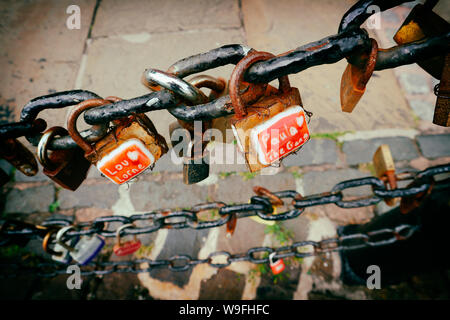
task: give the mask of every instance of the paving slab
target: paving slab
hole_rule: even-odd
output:
[[[436,158],[441,157],[450,156],[450,134],[444,134],[440,135],[426,135],[417,137],[417,141],[423,155],[428,158]]]
[[[230,176],[224,179],[219,179],[215,195],[216,200],[222,201],[226,203],[247,203],[254,194],[253,189],[254,186],[261,186],[273,192],[288,190],[295,190],[295,181],[292,174],[283,172],[278,174],[275,176],[268,176],[258,175],[253,177],[250,173],[244,173]]]
[[[83,0],[75,2],[81,9],[81,29],[75,29],[71,30],[66,27],[66,21],[69,16],[66,12],[67,7],[74,2],[70,0],[54,1],[1,1],[0,6],[0,19],[2,23],[0,30],[0,64],[3,75],[0,80],[0,96],[9,103],[6,104],[13,109],[17,120],[24,105],[33,98],[56,91],[70,90],[74,88],[79,66],[89,29],[96,1]],[[39,114],[48,121],[49,125],[64,124],[65,112],[57,111],[50,111]]]
[[[364,95],[355,109],[351,114],[341,112],[339,91],[341,78],[346,67],[347,61],[343,60],[338,63],[314,67],[289,77],[292,85],[299,88],[305,109],[314,113],[310,126],[312,132],[327,132],[353,130],[368,130],[384,128],[406,128],[414,126],[413,116],[398,85],[397,80],[392,70],[385,70],[376,72],[368,84]],[[275,3],[269,0],[242,0],[243,16],[248,45],[257,49],[279,54],[308,43],[337,33],[338,28],[341,17],[352,5],[354,1],[312,1],[304,0],[298,1],[280,0]]]
[[[50,203],[53,203],[55,195],[55,188],[51,185],[44,185],[36,187],[28,188],[23,190],[13,189],[7,194],[6,199],[5,205],[3,213],[5,214],[14,213],[22,213],[24,214],[36,212],[48,212]]]
[[[136,290],[140,284],[136,274],[130,273],[116,273],[105,276],[95,291],[95,298],[101,300],[135,300],[137,295]]]
[[[356,140],[343,142],[342,151],[345,153],[347,164],[352,165],[363,163],[371,162],[376,149],[382,144],[388,144],[390,148],[393,157],[395,161],[406,160],[411,160],[420,156],[414,141],[405,137],[387,137],[383,138],[379,138],[364,140]]]
[[[301,271],[301,268],[294,266],[288,265],[282,273],[275,279],[269,269],[262,277],[260,285],[258,286],[256,300],[292,300],[295,292],[297,288]]]
[[[93,91],[102,96],[114,95],[126,99],[133,98],[150,92],[141,82],[141,77],[146,68],[152,68],[167,70],[169,66],[182,58],[207,51],[226,44],[237,43],[243,43],[243,36],[240,30],[209,30],[205,29],[194,32],[185,31],[163,34],[140,35],[135,37],[119,36],[112,38],[102,38],[94,39],[88,48],[85,68],[80,85],[82,88]],[[169,143],[169,125],[177,120],[165,110],[151,112],[147,114],[155,125],[158,132],[164,136]],[[234,67],[230,65],[206,72],[210,75],[228,78]]]
[[[360,178],[371,175],[355,169],[343,169],[341,170],[331,170],[323,172],[317,171],[308,172],[303,175],[302,179],[302,183],[304,190],[306,196],[319,193],[328,192],[338,183],[346,180]],[[370,186],[361,187],[348,189],[344,193],[350,196],[360,196],[370,194]]]
[[[191,258],[196,259],[201,248],[205,244],[209,231],[210,230],[200,230],[185,229],[181,230],[169,230],[164,246],[156,259],[168,259],[177,255],[189,255]],[[192,272],[192,268],[186,271],[174,272],[166,268],[156,268],[149,273],[151,277],[159,280],[171,282],[180,287],[182,287],[189,282],[189,278]]]
[[[233,28],[238,28],[242,25],[239,16],[239,9],[238,0],[192,0],[188,1],[170,0],[155,0],[151,1],[141,0],[122,1],[118,0],[103,0],[98,10],[94,28],[93,29],[93,36],[98,37],[122,34],[153,33],[163,33],[184,30],[214,28],[220,29]]]
[[[264,239],[266,235],[264,231],[266,227],[266,225],[256,222],[250,218],[240,218],[237,222],[235,231],[231,237],[226,237],[226,226],[220,227],[220,232],[218,237],[217,246],[217,251],[227,251],[234,254],[241,253],[246,253],[250,248],[262,246]]]
[[[229,270],[223,269],[219,269],[219,271],[209,279],[202,281],[198,300],[241,300],[243,291],[245,286],[245,276],[241,274]]]
[[[330,139],[312,139],[302,147],[296,154],[290,155],[283,160],[283,165],[288,167],[291,166],[303,166],[312,165],[333,164],[337,164],[338,160],[338,150],[336,142]]]
[[[118,186],[111,182],[107,182],[103,184],[82,184],[76,191],[72,191],[64,189],[60,190],[58,194],[59,206],[61,209],[78,208],[82,208],[84,207],[91,208],[110,209],[119,198],[118,190]]]
[[[193,206],[193,205],[207,201],[209,193],[209,186],[186,185],[179,179],[159,182],[138,181],[130,186],[130,197],[135,210],[140,211],[147,211],[168,208],[184,208]]]

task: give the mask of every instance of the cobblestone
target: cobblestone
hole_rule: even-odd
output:
[[[310,165],[333,164],[337,164],[338,160],[337,147],[336,143],[330,139],[312,139],[307,143],[294,155],[289,156],[283,160],[283,165],[288,167],[291,166],[305,166]]]
[[[332,187],[336,184],[342,181],[369,176],[371,176],[366,173],[364,173],[355,169],[344,169],[340,170],[331,170],[323,172],[314,171],[305,173],[302,178],[303,182],[303,187],[305,191],[305,195],[310,195],[325,192],[331,191]],[[370,187],[366,187],[355,188],[349,189],[345,191],[346,194],[352,196],[360,196],[370,194]]]
[[[5,214],[12,213],[24,213],[24,214],[36,212],[48,212],[50,203],[53,203],[55,195],[55,188],[51,185],[45,185],[43,186],[33,187],[22,190],[14,189],[8,193],[6,197],[6,201],[4,211]]]
[[[108,182],[104,184],[98,184],[92,185],[82,184],[76,191],[72,191],[64,189],[60,190],[58,197],[59,204],[61,209],[88,207],[106,209],[110,209],[112,205],[116,202],[119,196],[117,191],[118,187],[111,182]]]
[[[441,135],[430,135],[418,136],[417,139],[420,148],[424,156],[430,158],[436,158],[441,157],[450,156],[450,134],[443,134]]]
[[[347,164],[352,165],[363,163],[371,162],[374,153],[381,144],[388,144],[390,148],[393,157],[395,161],[404,160],[410,160],[418,157],[419,154],[413,141],[404,137],[387,137],[385,138],[378,138],[367,140],[357,140],[344,142],[342,149],[346,156]]]
[[[422,74],[408,73],[401,73],[398,78],[400,83],[406,92],[406,93],[411,94],[426,94],[430,92],[430,85],[427,80],[426,76]]]

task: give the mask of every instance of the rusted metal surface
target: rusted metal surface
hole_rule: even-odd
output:
[[[366,85],[368,82],[374,71],[378,52],[378,45],[375,39],[371,39],[372,47],[368,57],[366,54],[366,62],[364,67],[360,68],[351,64],[348,64],[341,79],[340,95],[341,107],[342,111],[347,112],[352,112],[364,93]]]
[[[59,92],[43,96],[30,100],[24,107],[21,112],[20,121],[25,122],[30,122],[34,120],[41,111],[48,109],[55,109],[64,108],[68,106],[75,105],[82,101],[90,99],[97,99],[102,98],[94,93],[89,91],[83,90],[71,90],[67,91]]]
[[[273,206],[280,206],[284,205],[284,203],[282,199],[267,189],[261,186],[254,186],[253,189],[254,193],[259,196],[263,196],[268,197]]]
[[[442,126],[450,127],[450,52],[446,55],[444,68],[442,72],[441,82],[439,83],[437,93],[436,91],[437,98],[434,112],[433,123]]]
[[[62,150],[58,150],[52,151],[49,156],[48,147],[49,143],[55,136],[67,136],[69,133],[64,127],[52,127],[43,134],[37,149],[38,159],[44,167],[43,173],[62,187],[73,191],[77,189],[86,178],[91,164],[88,160],[84,158],[84,152],[81,148],[77,148]]]
[[[229,92],[231,100],[235,114],[235,119],[241,119],[247,114],[245,106],[240,94],[243,83],[244,74],[250,66],[256,62],[266,60],[274,57],[274,55],[270,53],[266,52],[260,52],[252,51],[238,63],[234,69],[230,77],[229,86]],[[279,78],[279,88],[280,92],[287,92],[290,88],[290,84],[287,76],[282,76],[284,77]],[[248,89],[244,89],[245,92]]]
[[[107,100],[101,99],[91,99],[82,102],[78,104],[74,107],[69,115],[67,124],[67,128],[70,135],[75,142],[79,146],[88,154],[94,153],[94,149],[92,145],[84,139],[78,131],[76,123],[78,118],[80,114],[89,109],[111,103]]]
[[[8,139],[0,140],[0,157],[6,160],[17,169],[27,176],[32,176],[36,175],[38,171],[38,167],[36,159],[32,152],[27,149],[23,144],[16,139]]]

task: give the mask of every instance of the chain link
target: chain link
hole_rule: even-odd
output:
[[[172,210],[166,209],[128,216],[111,216],[99,217],[89,222],[80,223],[74,226],[75,230],[66,233],[67,238],[97,234],[109,238],[116,237],[117,229],[126,224],[133,224],[135,227],[128,227],[121,232],[121,236],[149,234],[164,228],[177,229],[191,228],[197,230],[219,227],[226,224],[234,213],[237,219],[252,216],[257,216],[264,220],[271,221],[282,221],[296,218],[308,207],[327,204],[334,204],[342,208],[354,208],[374,205],[386,198],[403,197],[411,197],[429,189],[435,176],[450,172],[450,163],[426,169],[415,174],[408,172],[408,178],[414,180],[410,187],[388,190],[382,180],[374,177],[369,177],[349,180],[338,183],[332,188],[330,192],[304,197],[296,191],[289,190],[272,193],[277,197],[291,201],[284,201],[287,206],[293,208],[281,213],[273,214],[273,207],[268,196],[252,196],[249,203],[227,205],[222,202],[213,202],[194,205],[190,210]],[[31,226],[18,224],[3,228],[0,232],[0,240],[9,236],[38,236],[43,234],[43,228],[58,228],[72,224],[70,220],[62,219],[48,219],[43,222],[41,226],[35,228]],[[372,194],[354,199],[345,199],[344,192],[350,188],[368,186],[372,187]],[[215,209],[217,218],[203,221],[198,217],[199,213]],[[448,183],[447,179],[440,183],[444,188]],[[116,228],[110,228],[110,224],[118,224]],[[137,224],[144,224],[138,227]],[[440,188],[438,184],[435,188]]]
[[[113,273],[146,273],[151,271],[155,268],[165,267],[172,271],[179,272],[186,271],[199,264],[206,264],[216,268],[224,268],[235,262],[247,261],[256,264],[264,264],[269,263],[269,254],[275,253],[273,259],[278,259],[294,257],[299,258],[304,258],[326,253],[341,251],[357,250],[369,247],[375,247],[393,244],[398,241],[403,241],[411,237],[420,228],[415,225],[403,224],[393,228],[386,228],[369,232],[341,236],[337,238],[326,239],[319,241],[300,241],[287,246],[277,248],[265,247],[256,247],[249,249],[246,253],[232,254],[226,251],[211,252],[206,259],[195,259],[188,255],[175,255],[168,259],[155,260],[147,259],[138,259],[130,261],[107,261],[91,263],[81,269],[81,275],[85,276],[96,275],[105,275]],[[32,274],[42,277],[50,278],[63,274],[67,274],[67,265],[46,262],[39,264],[35,267],[26,267],[15,264],[0,264],[1,278],[11,278],[26,274]],[[216,260],[225,260],[222,263]],[[258,253],[262,257],[257,257]]]

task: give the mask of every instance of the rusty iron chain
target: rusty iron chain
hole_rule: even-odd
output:
[[[340,236],[336,238],[325,239],[320,241],[299,241],[290,245],[276,248],[266,247],[253,247],[245,253],[233,254],[226,251],[211,252],[206,259],[195,259],[188,255],[175,255],[168,259],[153,260],[149,259],[139,259],[128,261],[105,261],[93,262],[82,268],[80,274],[84,276],[96,275],[102,276],[114,273],[143,273],[150,272],[155,268],[166,267],[175,272],[186,271],[199,264],[208,264],[212,267],[219,268],[224,268],[235,262],[247,261],[256,264],[269,264],[269,254],[275,252],[273,259],[278,259],[294,257],[299,258],[304,258],[326,253],[341,251],[357,250],[369,247],[375,247],[389,245],[408,239],[420,229],[417,225],[403,224],[393,228],[385,228],[365,233],[361,233]],[[26,267],[16,264],[0,264],[0,278],[12,278],[28,274],[50,278],[67,273],[67,265],[57,263],[45,262],[32,267]],[[220,257],[225,258],[224,262],[220,261]]]
[[[370,15],[366,10],[368,6],[376,4],[383,11],[408,1],[360,0],[346,12],[341,21],[338,34],[301,46],[268,60],[255,63],[245,74],[245,80],[254,83],[267,83],[274,79],[291,74],[300,72],[308,68],[324,64],[335,63],[342,59],[356,56],[370,46],[370,39],[367,32],[359,27]],[[142,113],[158,110],[166,109],[177,118],[184,121],[208,120],[233,114],[233,110],[227,107],[228,96],[222,97],[213,101],[193,107],[185,105],[183,99],[171,91],[166,89],[134,98],[117,102],[87,111],[84,116],[86,122],[93,125],[98,124],[106,124],[110,121],[128,116],[134,113]],[[19,122],[0,125],[0,139],[17,138],[25,135],[33,145],[37,145],[36,128],[42,129],[42,123],[33,125],[39,112],[45,109],[58,109],[76,104],[87,99],[100,98],[96,93],[83,90],[72,90],[35,98],[23,108]],[[380,51],[376,63],[375,70],[382,70],[416,62],[449,50],[450,46],[450,32],[437,36]],[[234,44],[218,48],[180,60],[172,65],[167,71],[181,78],[194,74],[229,64],[236,64],[252,49],[244,45]],[[68,149],[77,147],[74,141],[68,137],[61,137],[53,140],[49,149]],[[94,132],[86,132],[94,141],[98,134]]]

